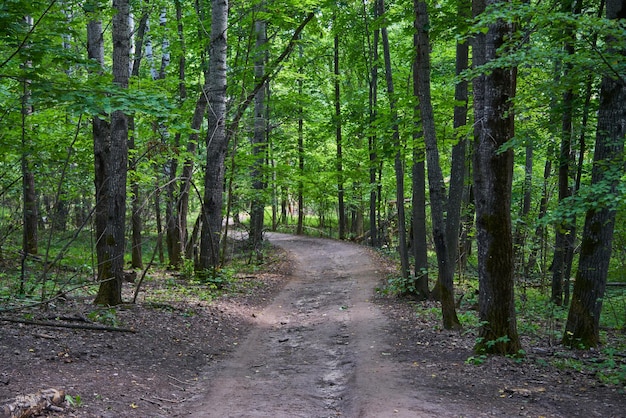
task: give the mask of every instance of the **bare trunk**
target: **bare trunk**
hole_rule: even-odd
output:
[[[250,224],[250,244],[253,249],[259,251],[263,239],[263,234],[265,203],[264,192],[266,187],[266,183],[264,179],[263,168],[266,162],[267,142],[267,129],[266,100],[267,82],[264,87],[259,89],[254,100],[254,133],[252,139],[252,151],[254,159],[251,172],[253,195],[251,203]],[[267,53],[265,50],[267,42],[267,23],[263,20],[257,20],[255,24],[256,42],[255,79],[260,80],[263,76],[265,72],[265,65],[267,58]]]
[[[474,168],[474,182],[476,201],[476,219],[478,248],[479,292],[479,315],[483,325],[480,329],[479,338],[475,347],[476,352],[517,355],[521,347],[517,331],[514,298],[513,253],[510,209],[512,188],[513,154],[511,149],[502,152],[501,146],[513,137],[514,122],[512,104],[514,89],[513,71],[508,68],[494,68],[490,74],[484,76],[481,84],[483,107],[480,112],[482,117],[476,120],[478,139],[475,149]],[[490,25],[483,42],[478,42],[473,51],[480,51],[480,58],[484,57],[484,61],[475,61],[475,65],[486,63],[497,57],[498,48],[502,46],[504,39],[510,32],[510,25],[500,20]]]
[[[303,107],[301,104],[298,109],[298,168],[299,174],[297,194],[298,192],[298,202],[297,225],[296,234],[301,236],[304,232],[304,184],[303,180],[304,176],[304,161],[305,157],[304,152],[304,119],[303,121],[304,113]],[[303,78],[298,78],[298,93],[301,97],[303,93]],[[283,219],[287,220],[286,205],[282,204],[283,212]],[[302,58],[302,46],[299,47],[300,58]],[[299,71],[303,72],[302,67]]]
[[[425,143],[431,207],[431,215],[434,241],[438,264],[438,277],[439,293],[442,305],[443,323],[445,329],[459,329],[461,325],[456,314],[455,306],[453,281],[454,275],[454,265],[449,254],[452,250],[448,245],[444,213],[448,210],[446,200],[446,191],[440,164],[430,90],[430,45],[428,31],[430,26],[425,2],[417,0],[414,3],[416,17],[417,55],[417,87],[419,95],[420,111]]]
[[[116,305],[122,302],[121,296],[124,262],[127,161],[128,117],[122,111],[116,110],[111,115],[110,140],[106,143],[98,143],[94,145],[94,153],[96,158],[97,196],[106,200],[99,203],[97,211],[101,217],[103,230],[99,231],[97,244],[98,262],[98,276],[101,283],[94,302],[103,305]],[[120,88],[127,88],[129,79],[130,27],[129,26],[129,0],[113,0],[113,7],[117,12],[113,18],[113,81]]]
[[[38,254],[38,208],[35,187],[35,178],[32,169],[32,146],[30,137],[29,118],[33,112],[33,107],[31,101],[30,80],[24,78],[21,106],[21,131],[22,153],[21,164],[22,176],[23,218],[23,234],[22,247],[24,262],[28,254]],[[30,28],[33,26],[33,17],[27,16],[22,22]],[[24,67],[33,67],[31,62],[24,63]]]
[[[143,225],[142,218],[142,207],[140,197],[140,191],[139,182],[136,177],[137,161],[134,152],[128,152],[131,156],[129,159],[129,171],[131,193],[131,268],[143,268],[142,253],[142,229]],[[145,13],[140,19],[138,27],[135,36],[135,45],[134,43],[135,56],[132,67],[131,76],[138,76],[142,58],[144,40],[148,19],[148,13]],[[135,150],[135,119],[133,114],[128,117],[129,130],[131,133],[128,146],[130,151]]]
[[[612,249],[612,244],[616,213],[615,208],[605,204],[587,211],[583,233],[577,273],[563,341],[568,346],[596,347],[599,343],[599,324]],[[601,87],[594,160],[591,183],[595,186],[603,186],[604,193],[615,194],[617,185],[625,170],[623,160],[624,144],[626,133],[626,83],[623,78],[615,78],[612,74],[604,76]],[[626,0],[608,0],[606,4],[606,15],[608,19],[626,19]],[[619,53],[625,58],[626,53],[622,48]]]
[[[334,119],[336,134],[336,164],[337,176],[338,198],[338,221],[339,239],[346,239],[346,214],[344,198],[343,162],[342,135],[342,123],[341,108],[340,85],[339,56],[339,35],[334,35],[334,57],[333,61],[334,75],[334,102],[335,110]]]
[[[211,112],[208,112],[208,130],[206,139],[207,151],[206,169],[204,182],[205,188],[202,209],[202,216],[201,243],[199,264],[198,268],[202,274],[211,274],[218,265],[222,223],[223,188],[224,176],[224,163],[227,144],[226,129],[226,74],[227,68],[226,64],[227,50],[226,35],[228,19],[228,0],[212,0],[212,21],[210,39],[208,102]]]
[[[370,189],[369,206],[370,242],[373,247],[380,247],[379,228],[378,220],[379,214],[377,203],[378,201],[377,166],[378,157],[377,154],[377,139],[374,128],[368,139],[369,163],[369,182]],[[369,90],[369,118],[370,124],[374,124],[377,116],[378,96],[378,63],[379,55],[378,50],[379,44],[380,30],[375,28],[373,38],[373,45],[371,46],[372,62],[370,83]],[[378,16],[376,5],[374,8],[374,18]]]
[[[387,91],[389,98],[392,122],[392,142],[396,150],[394,165],[396,180],[396,194],[398,217],[397,215],[398,227],[398,247],[401,264],[401,274],[404,279],[408,279],[410,275],[410,271],[406,232],[406,224],[404,204],[404,167],[401,149],[401,143],[398,122],[396,103],[392,73],[389,42],[386,28],[384,25],[381,30],[384,55],[386,82],[387,84]],[[384,0],[378,0],[379,4],[379,15],[383,16],[385,11]]]

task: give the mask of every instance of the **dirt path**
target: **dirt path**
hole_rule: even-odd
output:
[[[610,356],[600,351],[566,350],[547,338],[537,339],[536,333],[522,334],[527,357],[520,359],[474,356],[476,329],[469,327],[462,333],[443,331],[436,302],[415,302],[375,293],[375,288],[394,268],[367,248],[329,240],[270,234],[270,240],[285,250],[274,251],[262,271],[234,280],[228,294],[210,301],[183,295],[207,290],[180,277],[164,277],[148,282],[140,304],[129,304],[114,310],[94,310],[90,297],[62,300],[45,311],[36,308],[28,312],[35,320],[82,319],[96,313],[106,314],[135,333],[113,333],[0,322],[0,401],[46,388],[60,388],[80,402],[65,412],[46,415],[62,418],[229,417],[382,417],[542,417],[551,418],[626,417],[626,380],[610,385],[599,380],[603,362],[612,361],[626,369],[623,350]],[[597,371],[566,366],[570,361],[596,365]],[[23,320],[25,313],[19,312],[12,317]],[[182,296],[173,289],[186,290]]]
[[[460,416],[446,407],[426,400],[427,394],[416,389],[409,377],[404,376],[399,363],[394,361],[386,327],[387,319],[378,307],[370,301],[382,277],[367,249],[356,245],[327,240],[271,234],[270,241],[286,250],[295,263],[293,277],[283,290],[266,309],[256,315],[256,326],[232,357],[204,375],[200,385],[206,385],[206,390],[184,405],[185,412],[177,416],[210,417],[381,417]]]

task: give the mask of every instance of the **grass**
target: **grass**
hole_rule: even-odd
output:
[[[604,308],[601,320],[601,334],[602,346],[594,350],[568,350],[559,345],[567,319],[568,307],[556,305],[550,301],[549,290],[538,287],[528,287],[524,289],[518,286],[516,294],[517,329],[523,340],[524,348],[542,347],[548,354],[526,357],[525,361],[533,361],[540,366],[553,367],[559,370],[569,370],[593,376],[603,384],[615,385],[626,388],[626,336],[624,322],[626,315],[624,291],[619,288],[608,287],[604,303]],[[456,284],[457,300],[464,294],[457,309],[457,315],[463,326],[463,335],[477,337],[482,324],[477,309],[477,279],[473,278]],[[441,330],[442,318],[440,304],[430,301],[414,303],[415,314],[436,331]],[[481,365],[489,358],[479,353],[468,357],[466,364]],[[392,278],[380,292],[388,294],[396,294],[397,281]]]

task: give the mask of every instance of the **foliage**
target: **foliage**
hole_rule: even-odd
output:
[[[3,304],[41,302],[69,291],[89,296],[97,282],[93,231],[94,179],[91,119],[120,110],[134,116],[132,159],[135,163],[128,183],[136,184],[143,230],[142,253],[148,259],[155,250],[153,269],[165,266],[167,221],[180,199],[182,165],[193,164],[187,237],[191,249],[179,267],[184,281],[163,278],[164,291],[186,296],[194,292],[205,301],[238,284],[237,272],[251,267],[253,254],[240,249],[247,263],[229,264],[196,274],[198,242],[191,242],[192,224],[199,214],[203,195],[201,176],[206,164],[206,123],[192,127],[192,117],[205,83],[210,15],[206,2],[181,1],[181,21],[175,19],[175,1],[132,2],[136,25],[145,13],[150,22],[143,49],[132,56],[143,60],[127,91],[112,84],[111,33],[105,29],[105,68],[87,59],[85,25],[96,16],[109,22],[114,12],[107,2],[5,0],[0,6],[0,296]],[[251,189],[253,111],[248,108],[228,147],[227,179],[232,180],[230,220],[238,213],[245,220],[252,199],[260,197],[267,203],[265,228],[295,232],[299,184],[303,193],[305,234],[336,238],[338,230],[338,181],[333,94],[335,75],[331,66],[334,35],[339,37],[342,130],[344,135],[343,177],[352,238],[365,237],[369,225],[368,200],[375,191],[376,221],[384,238],[382,253],[395,254],[398,227],[393,208],[394,192],[393,157],[398,150],[391,139],[391,118],[380,62],[374,62],[374,32],[384,24],[389,30],[403,164],[412,166],[412,147],[423,146],[413,135],[422,128],[415,118],[411,79],[413,17],[412,2],[390,2],[387,15],[375,19],[371,2],[266,1],[261,11],[256,1],[231,4],[228,64],[228,115],[230,119],[255,85],[253,62],[259,52],[266,52],[273,72],[269,82],[266,164],[260,171],[268,188],[260,192]],[[547,291],[555,230],[569,223],[581,228],[586,210],[603,207],[616,211],[617,217],[609,281],[624,282],[626,267],[626,192],[622,165],[605,167],[619,187],[616,193],[608,193],[610,182],[590,186],[592,151],[589,138],[594,138],[601,75],[625,78],[625,62],[616,54],[626,42],[623,24],[600,17],[597,3],[587,3],[579,13],[565,12],[557,2],[499,2],[474,19],[462,18],[455,2],[445,1],[430,5],[432,52],[432,92],[444,177],[449,177],[451,148],[461,136],[471,139],[476,122],[470,118],[465,129],[453,130],[454,84],[503,67],[516,69],[515,137],[502,148],[515,150],[512,218],[516,237],[516,261],[518,325],[522,335],[531,342],[545,338],[556,344],[560,339],[567,309],[550,303]],[[515,24],[517,30],[500,49],[499,59],[455,77],[455,42],[468,42],[500,19]],[[32,159],[38,199],[43,252],[20,263],[22,214],[21,158]],[[581,174],[581,187],[559,203],[557,177],[564,93],[573,90],[572,152]],[[477,303],[472,273],[477,264],[475,247],[464,270],[460,319],[469,334],[481,326],[471,306]],[[626,296],[620,287],[610,288],[604,299],[602,326],[622,330],[626,324]],[[284,50],[300,21],[313,9],[316,17],[304,30],[292,53],[275,69],[271,64]],[[414,292],[414,279],[389,278],[380,292],[394,295]],[[253,27],[257,19],[267,19],[270,43],[260,51],[254,46]],[[376,103],[371,90],[375,65],[379,76]],[[530,189],[530,212],[523,214],[521,209],[526,190]],[[532,150],[532,168],[527,176],[526,151]],[[155,80],[153,75],[168,58],[172,61]],[[300,154],[296,140],[301,133],[304,147]],[[33,112],[26,117],[22,105],[32,105]],[[467,234],[472,241],[476,234],[470,225]],[[563,48],[571,40],[574,54]],[[410,184],[410,170],[406,170],[405,184]],[[147,56],[146,41],[152,46],[152,54]],[[33,17],[32,28],[23,18]]]
[[[100,309],[96,309],[87,314],[87,317],[92,321],[100,323],[111,326],[118,326],[119,322],[117,316],[117,310],[114,308],[102,308]]]

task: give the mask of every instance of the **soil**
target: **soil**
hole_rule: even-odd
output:
[[[137,304],[120,306],[115,312],[113,325],[130,328],[136,332],[71,329],[0,322],[0,400],[46,388],[63,389],[75,401],[62,412],[50,412],[48,416],[65,417],[479,417],[487,416],[562,417],[626,417],[626,398],[623,387],[601,384],[595,376],[551,366],[550,360],[566,351],[539,341],[523,341],[528,354],[522,361],[501,357],[491,357],[468,363],[475,335],[443,331],[433,318],[415,314],[415,302],[378,294],[376,289],[394,267],[368,248],[345,242],[268,233],[269,241],[278,248],[262,271],[238,278],[234,292],[208,303],[191,296],[157,303],[151,296],[164,281],[184,286],[183,279],[173,277],[148,283]],[[38,320],[62,319],[61,323],[81,323],[94,308],[89,298],[60,300],[47,311],[33,311],[29,315]],[[567,352],[571,356],[590,356],[589,352]]]

